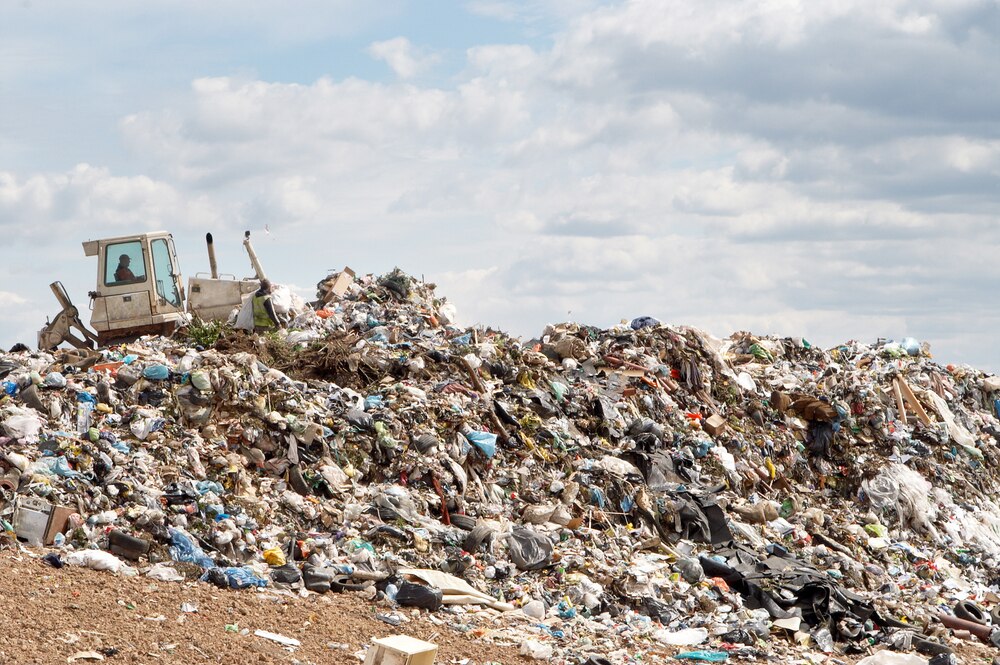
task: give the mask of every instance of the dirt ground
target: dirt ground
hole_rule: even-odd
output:
[[[266,590],[262,592],[221,590],[207,584],[160,582],[144,577],[130,577],[72,567],[55,569],[26,553],[0,552],[0,593],[5,609],[0,614],[0,665],[19,663],[55,664],[103,662],[113,664],[219,663],[224,664],[270,663],[356,665],[362,662],[357,656],[372,638],[402,633],[438,644],[438,665],[457,663],[464,665],[525,665],[537,663],[519,655],[517,645],[502,645],[505,619],[498,621],[493,629],[468,628],[463,615],[405,610],[394,614],[408,620],[397,628],[376,617],[393,613],[387,606],[372,603],[355,594],[310,595],[304,598]],[[951,641],[961,663],[991,663],[998,650],[980,643]],[[291,649],[254,634],[259,629],[299,640],[301,645]],[[776,662],[806,662],[783,643],[772,658]],[[863,656],[840,656],[826,661],[845,665],[858,662]],[[649,662],[668,662],[647,653]]]
[[[395,628],[375,616],[390,611],[352,594],[311,595],[305,598],[262,592],[221,590],[207,584],[159,582],[143,577],[128,577],[73,567],[55,569],[23,553],[0,553],[0,594],[5,608],[0,614],[0,663],[93,663],[98,658],[68,660],[85,651],[102,656],[105,663],[240,663],[359,664],[356,654],[375,637],[404,633],[439,645],[437,663],[447,664],[469,658],[469,665],[528,663],[515,648],[491,644],[491,630],[462,631],[463,615],[400,612],[411,621]],[[292,650],[253,634],[255,630],[269,631],[299,640],[302,645]],[[198,608],[195,613],[182,610],[185,602]]]

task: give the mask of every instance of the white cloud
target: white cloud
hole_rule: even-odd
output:
[[[23,179],[10,172],[0,172],[0,226],[8,242],[29,241],[46,244],[61,240],[64,232],[72,228],[88,234],[138,232],[166,227],[181,227],[202,225],[216,218],[215,206],[205,198],[181,194],[171,185],[143,176],[112,176],[108,169],[79,164],[67,172],[35,175]]]
[[[411,44],[409,40],[404,37],[398,37],[389,40],[374,42],[368,46],[368,53],[374,58],[385,62],[400,79],[410,79],[425,71],[441,59],[435,54],[422,52]]]
[[[28,301],[18,294],[6,291],[0,291],[0,306],[20,305],[24,304]]]
[[[807,336],[817,343],[910,334],[945,342],[956,357],[982,357],[1000,368],[1000,353],[981,350],[981,331],[999,318],[975,304],[996,300],[1000,162],[1000,96],[994,86],[996,37],[979,28],[987,0],[898,0],[863,2],[634,0],[615,4],[476,2],[472,11],[532,25],[573,14],[548,46],[486,43],[470,47],[455,75],[429,84],[420,75],[440,60],[404,36],[371,44],[368,52],[395,71],[396,81],[384,83],[348,76],[301,83],[233,75],[196,78],[183,96],[127,115],[119,126],[142,176],[123,177],[92,167],[32,176],[0,173],[0,226],[25,218],[111,230],[156,219],[156,226],[241,225],[270,228],[265,261],[276,278],[305,285],[345,262],[362,271],[401,267],[438,282],[467,320],[498,324],[530,336],[546,322],[567,316],[604,326],[643,313],[724,333],[736,328]]]

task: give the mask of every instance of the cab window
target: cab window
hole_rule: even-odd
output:
[[[105,286],[115,286],[145,282],[147,273],[142,250],[142,243],[138,240],[107,245],[105,252]]]
[[[168,303],[175,307],[181,307],[181,302],[177,280],[171,258],[171,251],[165,239],[156,239],[151,243],[152,257],[157,294]]]

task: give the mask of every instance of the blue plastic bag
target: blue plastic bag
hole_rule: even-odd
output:
[[[203,495],[209,492],[212,492],[219,496],[223,494],[225,490],[221,484],[217,482],[206,480],[201,480],[196,483],[196,488],[199,494]]]
[[[918,340],[912,337],[906,337],[899,343],[909,356],[919,356],[921,351],[920,344]]]
[[[56,457],[44,458],[40,461],[46,465],[49,471],[55,475],[67,478],[75,478],[81,474],[71,468],[67,459],[61,455]]]
[[[165,365],[157,363],[158,364],[152,364],[146,367],[143,371],[144,378],[151,380],[165,380],[169,378],[170,371]]]
[[[267,580],[256,576],[250,568],[246,567],[228,567],[226,568],[218,568],[206,571],[200,579],[203,581],[209,581],[210,576],[224,575],[229,587],[233,589],[244,589],[252,587],[267,587]]]
[[[630,326],[633,330],[639,330],[648,327],[654,327],[660,324],[660,321],[651,316],[643,316],[635,318],[631,321]]]
[[[475,446],[488,458],[492,458],[496,453],[497,435],[483,431],[470,431],[465,435],[469,442]]]
[[[716,651],[692,651],[677,654],[673,657],[676,659],[687,660],[694,660],[712,662],[721,662],[728,659],[728,655],[726,652]]]
[[[204,568],[213,568],[217,564],[204,552],[202,548],[184,533],[178,529],[170,528],[168,531],[172,543],[168,548],[171,558],[176,561],[196,564]]]
[[[44,384],[46,387],[57,388],[62,388],[67,385],[67,381],[64,375],[59,372],[49,372],[44,379]]]

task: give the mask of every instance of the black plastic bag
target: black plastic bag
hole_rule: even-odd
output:
[[[553,546],[550,540],[545,536],[525,527],[515,527],[507,540],[508,547],[510,552],[511,559],[519,569],[525,571],[538,570],[549,566],[552,560]]]
[[[287,562],[285,565],[275,568],[270,571],[271,578],[275,583],[292,584],[301,580],[301,573],[295,565]]]
[[[357,429],[368,432],[375,432],[375,426],[373,417],[369,414],[359,409],[351,409],[345,416],[347,421]]]
[[[434,611],[440,608],[443,603],[443,593],[441,589],[420,584],[416,584],[408,581],[402,581],[399,585],[395,600],[401,606],[422,608]]]

